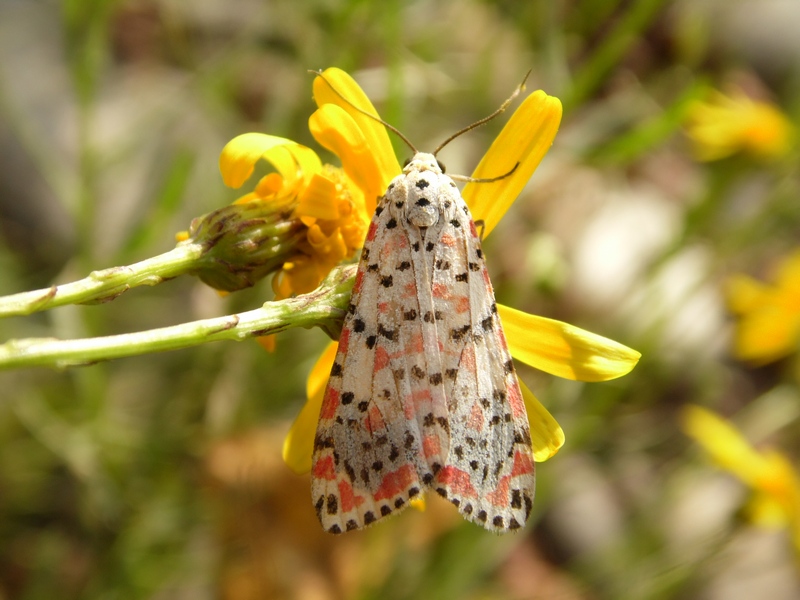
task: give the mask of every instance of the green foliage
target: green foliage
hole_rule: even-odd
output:
[[[661,0],[408,2],[352,0],[270,1],[69,0],[61,3],[11,2],[0,5],[0,292],[5,295],[81,279],[88,273],[166,253],[194,218],[225,206],[235,197],[221,183],[216,162],[222,146],[239,132],[262,131],[314,146],[306,124],[313,108],[309,70],[337,66],[352,72],[385,117],[424,150],[496,108],[532,66],[529,90],[540,88],[565,100],[565,120],[549,156],[485,248],[499,300],[612,337],[642,352],[642,362],[629,377],[601,384],[583,384],[522,371],[530,387],[559,420],[568,440],[559,454],[539,466],[534,524],[518,535],[500,538],[460,521],[453,508],[432,497],[425,512],[410,510],[377,527],[335,538],[319,532],[305,477],[294,475],[280,462],[281,440],[305,398],[305,377],[328,339],[319,330],[282,332],[272,354],[251,340],[213,344],[57,371],[33,367],[0,373],[0,598],[467,598],[577,598],[626,599],[792,597],[798,586],[797,563],[786,532],[762,530],[742,518],[747,490],[700,458],[677,424],[681,405],[697,402],[728,416],[742,410],[747,438],[799,456],[800,368],[797,355],[756,369],[731,358],[731,324],[722,296],[723,280],[736,271],[761,276],[799,240],[797,152],[769,162],[741,154],[710,164],[694,160],[682,128],[695,103],[731,83],[774,102],[795,119],[800,106],[798,59],[773,60],[791,52],[795,28],[776,28],[769,41],[741,36],[741,22],[782,18],[744,2],[665,2]],[[0,319],[1,338],[79,338],[130,333],[256,309],[273,297],[268,281],[223,298],[192,278],[180,277],[94,306],[63,306],[40,314]],[[448,146],[448,172],[469,174],[503,124],[495,121]]]

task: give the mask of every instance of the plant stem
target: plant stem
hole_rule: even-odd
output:
[[[29,314],[69,304],[98,303],[112,300],[129,289],[142,285],[152,286],[185,273],[204,254],[204,247],[198,243],[181,243],[172,250],[129,266],[114,267],[90,273],[88,277],[77,281],[47,288],[0,297],[0,317]]]
[[[190,347],[217,340],[238,340],[277,333],[292,327],[320,327],[333,337],[337,337],[346,311],[354,279],[355,265],[336,268],[316,291],[286,300],[265,303],[261,308],[237,314],[197,321],[159,329],[104,337],[69,340],[50,338],[30,338],[10,341],[0,346],[0,369],[36,366],[59,368],[92,364],[99,361]]]

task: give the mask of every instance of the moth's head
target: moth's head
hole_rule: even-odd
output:
[[[410,159],[406,160],[404,164],[403,173],[407,174],[413,171],[433,171],[434,173],[441,174],[445,173],[445,168],[443,164],[439,162],[433,154],[428,153],[418,152]]]

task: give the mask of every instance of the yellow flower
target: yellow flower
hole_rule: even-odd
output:
[[[791,150],[795,136],[794,127],[785,115],[774,105],[764,102],[754,100],[739,90],[734,90],[729,97],[715,90],[707,101],[698,101],[690,108],[687,118],[686,133],[693,143],[695,156],[701,161],[711,161],[726,158],[738,152],[748,153],[758,158],[769,159],[782,157]]]
[[[734,342],[734,353],[739,359],[759,364],[772,362],[793,353],[800,345],[800,248],[783,260],[774,276],[775,283],[771,285],[761,283],[744,275],[736,275],[728,281],[726,291],[727,300],[730,310],[739,317],[736,327]]]
[[[529,95],[512,116],[472,175],[476,178],[487,178],[508,172],[515,164],[520,163],[511,175],[491,183],[468,183],[462,192],[475,220],[484,220],[484,235],[488,235],[516,198],[553,142],[561,117],[561,103],[540,90]],[[641,357],[639,353],[618,343],[567,324],[497,305],[509,347],[514,358],[541,370],[566,378],[585,381],[604,381],[624,375],[632,369]],[[383,194],[391,178],[401,171],[382,126],[356,111],[331,90],[331,85],[351,102],[373,114],[377,114],[363,92],[347,74],[337,69],[329,69],[323,73],[330,86],[321,78],[315,79],[314,96],[320,108],[312,119],[331,114],[326,140],[331,140],[328,146],[341,157],[352,157],[350,169],[345,170],[361,189],[370,189],[372,194],[367,196],[368,207],[374,210],[374,199]],[[314,438],[324,391],[336,353],[336,344],[330,344],[312,370],[307,383],[307,401],[285,439],[283,455],[285,462],[297,473],[310,471]],[[555,454],[564,442],[564,434],[557,422],[524,384],[520,382],[529,417],[535,460],[542,461]],[[349,127],[342,132],[337,129],[337,120],[347,113],[364,133],[360,136],[350,129],[350,120],[338,122],[338,127]],[[350,150],[349,139],[366,139],[370,146]],[[362,169],[356,168],[357,159],[367,161]],[[324,145],[323,136],[315,133],[316,139]]]
[[[732,424],[707,409],[689,404],[682,412],[682,429],[690,437],[699,443],[717,465],[735,475],[753,491],[753,495],[747,506],[747,515],[754,524],[766,527],[788,527],[794,544],[800,552],[800,478],[785,455],[773,450],[757,451]]]
[[[220,170],[227,185],[238,189],[251,176],[258,161],[264,159],[276,170],[260,179],[253,191],[235,201],[239,205],[262,202],[271,207],[286,207],[285,224],[293,220],[302,224],[302,237],[295,239],[289,256],[273,279],[273,289],[278,299],[309,292],[315,289],[332,268],[351,256],[362,245],[371,212],[367,208],[367,194],[372,191],[350,175],[361,166],[360,157],[351,153],[339,154],[343,169],[323,164],[313,150],[287,139],[258,133],[246,133],[235,138],[225,146],[220,157]],[[323,146],[329,140],[322,137]],[[327,128],[323,127],[321,133],[327,133]],[[359,140],[352,140],[354,148]],[[317,133],[312,122],[312,133]],[[379,171],[377,178],[384,177]]]

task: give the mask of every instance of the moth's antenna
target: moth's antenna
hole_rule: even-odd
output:
[[[488,116],[464,128],[450,136],[435,149],[432,154],[436,156],[439,151],[456,138],[465,133],[483,125],[496,117],[506,110],[510,104],[525,88],[525,83],[532,70],[531,68],[525,76],[520,84],[506,101],[502,103],[500,107]]]
[[[412,152],[416,154],[418,151],[408,138],[395,127],[378,117],[357,106],[342,94],[327,80],[322,71],[309,70],[309,73],[312,73],[322,78],[335,94],[351,107],[360,113],[380,123],[399,137],[404,143],[408,145]]]
[[[459,181],[478,183],[491,183],[508,177],[514,173],[521,163],[518,161],[509,171],[502,175],[489,178],[474,178],[470,176],[466,176],[453,174],[450,174],[450,178]]]

